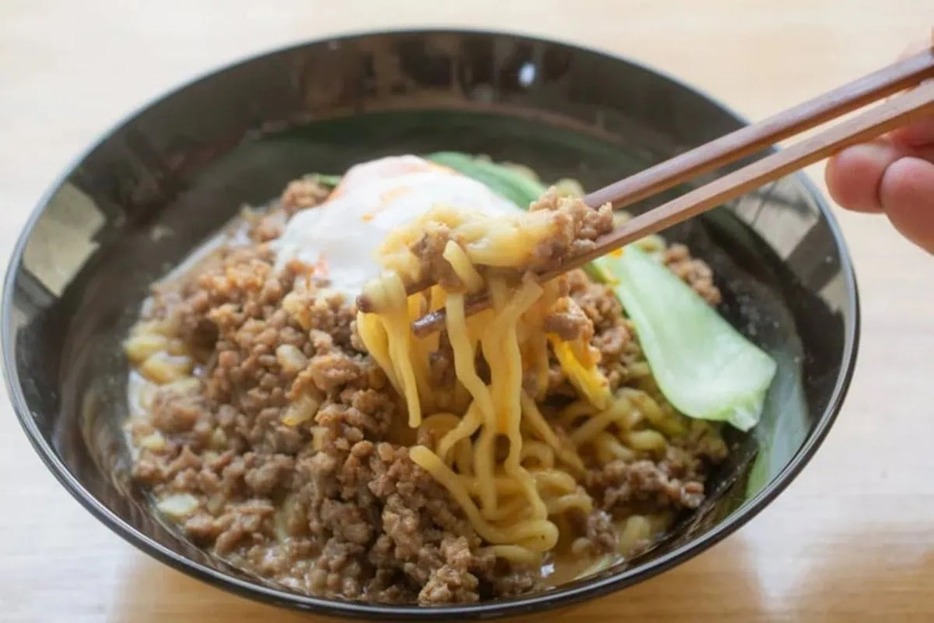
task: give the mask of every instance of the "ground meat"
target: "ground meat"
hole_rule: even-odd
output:
[[[550,187],[544,195],[530,205],[529,211],[547,210],[555,213],[555,230],[551,237],[539,243],[530,269],[536,272],[544,272],[560,264],[567,257],[579,254],[593,249],[595,239],[612,230],[614,225],[612,207],[608,203],[595,209],[584,203],[581,199],[560,194],[555,187]]]
[[[263,455],[261,460],[256,461],[257,466],[249,469],[244,476],[244,482],[253,495],[268,497],[279,487],[286,488],[293,474],[294,462],[293,457],[282,454],[274,454],[270,455]]]
[[[202,512],[188,518],[184,523],[183,528],[186,534],[199,545],[214,543],[224,530],[223,524],[207,512]]]
[[[555,188],[551,188],[539,199],[530,205],[530,211],[549,211],[554,213],[553,226],[549,231],[550,235],[538,243],[527,266],[518,267],[520,271],[544,272],[558,265],[566,258],[592,249],[596,238],[612,230],[613,226],[613,215],[611,206],[607,204],[595,210],[578,199],[560,195]],[[418,240],[410,246],[410,251],[420,260],[417,282],[437,283],[449,290],[457,291],[465,288],[463,283],[443,255],[446,245],[453,239],[451,230],[447,225],[435,222],[425,223],[424,231]]]
[[[537,569],[505,568],[497,571],[492,576],[493,593],[503,597],[511,597],[525,594],[543,589],[540,573]]]
[[[543,328],[546,332],[555,334],[563,340],[568,341],[576,340],[582,337],[589,341],[594,329],[593,323],[575,301],[568,297],[561,297],[556,303],[544,320]]]
[[[300,210],[316,206],[326,199],[330,191],[329,189],[312,178],[306,177],[289,183],[281,195],[280,201],[286,215],[290,215]]]
[[[663,260],[667,267],[690,286],[703,298],[712,305],[718,305],[721,300],[721,295],[713,280],[713,273],[709,266],[702,260],[692,258],[688,247],[682,244],[673,244],[663,253]]]
[[[309,593],[378,600],[429,603],[471,602],[494,595],[494,560],[445,489],[408,459],[408,449],[387,437],[398,402],[380,368],[354,343],[352,306],[339,295],[323,294],[296,269],[274,273],[269,249],[262,243],[249,247],[224,247],[213,261],[201,265],[193,277],[160,287],[147,309],[152,318],[168,320],[181,339],[199,353],[198,376],[186,384],[164,386],[157,391],[147,420],[139,429],[141,435],[158,431],[164,442],[141,453],[133,471],[138,481],[151,487],[157,497],[189,493],[201,502],[180,524],[191,539],[242,566]],[[286,191],[282,203],[302,208],[316,196],[301,184]],[[434,359],[432,368],[439,381],[453,378],[453,362],[449,348]],[[277,226],[274,218],[254,218],[247,237],[260,241]],[[516,567],[515,573],[541,576]]]
[[[354,302],[330,290],[299,262],[276,271],[268,241],[280,235],[290,213],[320,204],[328,190],[310,178],[290,183],[274,210],[244,213],[227,242],[189,271],[156,285],[140,320],[158,326],[164,338],[193,362],[191,376],[163,385],[155,392],[144,418],[134,419],[129,429],[139,449],[132,475],[156,497],[180,503],[178,522],[189,538],[240,567],[305,593],[380,602],[463,603],[522,594],[546,588],[540,569],[495,558],[444,487],[409,458],[408,443],[392,426],[403,405],[383,372],[366,352],[356,332]],[[618,538],[612,517],[639,503],[665,509],[694,508],[701,502],[707,467],[726,456],[726,446],[710,427],[691,424],[684,435],[671,441],[664,455],[589,468],[584,484],[599,508],[572,519],[592,553],[616,551]],[[629,380],[629,368],[645,361],[630,324],[609,288],[589,281],[582,271],[571,271],[555,307],[545,319],[545,330],[566,340],[587,339],[600,354],[600,367],[614,390]],[[608,205],[596,210],[551,190],[530,209],[555,211],[555,234],[537,247],[533,267],[539,270],[585,248],[613,226]],[[441,225],[429,230],[413,247],[431,277],[449,287],[461,286],[442,255],[451,233]],[[715,289],[707,267],[675,247],[665,257],[671,268],[712,302]],[[453,353],[444,334],[427,372],[437,388],[455,385]],[[578,395],[554,360],[547,378],[549,396],[560,402]],[[531,394],[537,393],[538,376],[529,370],[523,380]],[[555,426],[560,443],[570,444],[567,432]],[[480,364],[477,374],[486,379],[490,371]]]
[[[336,389],[358,380],[364,375],[363,367],[352,357],[345,354],[331,351],[316,355],[310,360],[309,373],[315,386],[323,392],[332,392]]]
[[[618,551],[619,547],[619,534],[612,517],[609,513],[598,509],[589,514],[586,519],[586,523],[584,532],[586,540],[589,544],[591,549],[598,553],[605,553]]]
[[[641,350],[634,337],[630,322],[625,318],[621,305],[608,287],[589,280],[582,270],[568,272],[566,277],[569,299],[560,299],[554,310],[545,320],[545,329],[569,340],[583,336],[599,354],[599,369],[609,381],[610,389],[614,391],[630,377],[628,365],[644,360]],[[573,398],[577,391],[571,384],[557,361],[552,357],[548,378],[548,394],[552,395]],[[531,372],[523,379],[526,390],[534,390],[538,381]]]
[[[267,215],[264,215],[257,219],[255,226],[251,229],[250,238],[256,242],[268,242],[280,236],[284,232],[287,221],[286,215],[280,211],[275,211]]]
[[[449,290],[456,291],[464,288],[464,284],[452,268],[450,264],[443,256],[444,251],[451,238],[451,231],[445,224],[430,222],[425,225],[425,230],[422,236],[411,248],[413,253],[422,260],[420,279],[430,283],[437,283]]]
[[[156,428],[168,433],[180,433],[187,432],[193,429],[198,421],[204,414],[206,407],[204,398],[200,391],[200,384],[195,383],[190,387],[182,389],[171,385],[161,387],[156,391],[151,410],[152,423]]]
[[[310,508],[320,505],[317,530],[333,535],[315,567],[328,572],[328,576],[318,573],[317,579],[325,588],[352,577],[358,585],[370,585],[366,592],[386,596],[385,579],[392,577],[396,584],[406,587],[405,595],[415,594],[420,603],[477,601],[479,580],[491,572],[493,562],[479,552],[480,541],[439,484],[409,460],[407,450],[385,442],[377,444],[361,440],[347,452],[342,468],[330,462],[320,464],[328,481],[336,481],[341,489],[339,497],[347,502],[336,504],[327,488],[311,487],[302,490]]]
[[[694,479],[682,480],[672,474],[671,465],[664,461],[657,463],[646,459],[629,463],[617,460],[605,465],[601,469],[588,474],[587,487],[604,510],[611,511],[624,508],[635,503],[650,502],[666,507],[677,509],[685,508],[690,509],[696,508],[703,501],[704,489],[703,482]]]
[[[698,461],[713,465],[718,464],[727,458],[729,451],[724,439],[710,426],[705,422],[697,420],[691,420],[686,434],[682,437],[673,440],[666,457],[670,463],[675,464],[687,461],[693,461],[693,465],[697,470]]]
[[[433,571],[418,596],[419,602],[429,604],[462,603],[477,601],[479,580],[470,570],[478,568],[478,563],[465,537],[446,537],[441,545],[441,554],[445,562],[442,566]]]
[[[264,500],[249,500],[236,506],[222,518],[221,523],[226,525],[225,529],[218,535],[214,545],[217,553],[223,555],[242,545],[244,541],[251,543],[257,543],[267,540],[270,529],[270,521],[275,510],[271,502]]]

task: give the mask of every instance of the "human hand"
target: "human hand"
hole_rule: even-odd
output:
[[[843,207],[857,212],[884,213],[901,234],[930,253],[934,253],[934,115],[870,142],[850,147],[833,156],[828,162],[825,171],[825,179],[832,198]]]

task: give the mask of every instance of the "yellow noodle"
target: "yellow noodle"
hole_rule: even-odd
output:
[[[665,414],[659,404],[646,392],[630,388],[624,388],[621,392],[643,415],[653,427],[667,435],[672,436],[683,435],[686,431],[685,425],[673,413]]]
[[[626,440],[633,449],[643,451],[657,453],[663,453],[667,447],[667,441],[665,437],[657,431],[649,429],[632,431],[627,434]]]
[[[610,407],[596,416],[589,419],[570,434],[571,441],[577,446],[586,443],[612,423],[623,424],[627,421],[627,414],[631,409],[631,405],[627,398],[621,397],[613,402]]]
[[[458,473],[473,480],[474,473],[473,462],[473,449],[471,444],[467,438],[457,443],[454,448],[454,465],[456,466]]]
[[[453,240],[449,240],[446,245],[443,254],[444,259],[447,260],[453,270],[458,277],[464,284],[468,292],[474,292],[482,289],[484,282],[482,277],[473,265],[464,250]]]
[[[558,421],[565,430],[570,430],[575,427],[579,420],[594,415],[598,410],[591,403],[584,401],[576,401],[563,409],[559,416]]]
[[[380,367],[386,374],[390,382],[399,394],[403,394],[404,390],[396,377],[395,370],[390,357],[387,334],[385,330],[384,319],[378,315],[360,313],[356,314],[358,331],[368,351]]]
[[[473,404],[467,411],[464,416],[457,421],[455,425],[448,429],[444,437],[439,440],[437,452],[442,461],[453,446],[459,442],[466,439],[475,433],[481,423],[480,415],[478,410]]]
[[[554,467],[555,454],[553,449],[549,444],[539,441],[524,439],[521,451],[520,459],[523,463],[530,458],[535,461],[537,467],[547,469]]]
[[[547,503],[549,515],[555,515],[565,513],[571,510],[577,510],[585,514],[589,514],[593,509],[593,503],[590,497],[581,491],[576,493],[563,495],[556,498],[550,498]]]
[[[439,412],[424,418],[420,428],[424,430],[428,430],[440,436],[446,436],[453,429],[460,425],[464,420],[451,413]]]
[[[636,362],[631,364],[627,368],[627,372],[630,378],[635,379],[645,378],[651,376],[651,370],[647,362]]]
[[[411,353],[411,366],[415,379],[415,386],[419,401],[420,410],[426,410],[430,412],[434,407],[436,402],[432,385],[429,381],[429,344],[434,341],[436,351],[438,336],[432,336],[420,339],[416,337],[407,329],[405,334],[409,337],[409,349]],[[419,317],[428,311],[428,303],[422,295],[410,296],[406,301],[408,308],[408,313],[405,318],[407,323],[411,317]]]
[[[520,493],[522,489],[521,485],[510,477],[501,475],[493,477],[491,486],[499,495],[512,495]],[[465,489],[474,497],[478,497],[481,490],[481,485],[477,479],[464,479],[462,483]]]
[[[628,555],[639,545],[640,541],[646,541],[652,536],[652,526],[649,518],[642,515],[632,515],[625,520],[619,534],[619,549],[622,554]]]
[[[557,313],[586,318],[573,276],[562,276],[541,284],[534,281],[532,263],[550,260],[559,221],[550,210],[538,210],[514,217],[494,218],[440,206],[389,235],[377,256],[384,273],[364,289],[372,304],[356,315],[356,333],[397,394],[400,417],[391,418],[385,440],[409,446],[409,458],[446,490],[482,543],[481,550],[516,565],[536,565],[570,555],[592,559],[599,547],[587,533],[597,507],[587,490],[588,476],[614,461],[631,462],[651,454],[656,461],[668,450],[669,439],[701,426],[678,413],[661,393],[636,339],[629,342],[617,361],[602,362],[593,338],[594,327],[586,321],[577,339],[565,339],[546,330]],[[620,553],[594,561],[599,566],[635,550],[672,523],[677,508],[659,513],[652,499],[636,506],[611,509],[620,514],[639,511],[616,524]],[[138,368],[154,357],[165,355],[193,358],[171,330],[142,322],[125,347]],[[307,428],[313,451],[325,451],[334,434],[313,420],[325,397],[317,394],[292,403],[282,421]],[[282,302],[290,317],[307,332],[312,329],[311,311],[300,302],[317,287],[310,279],[296,278],[292,293]],[[439,272],[427,270],[422,250],[430,248],[431,262],[446,261],[440,273],[458,278],[408,296],[406,289]],[[447,315],[443,329],[420,338],[411,331],[411,323],[426,313],[441,310]],[[487,309],[468,315],[465,304],[474,293],[488,291],[492,302]],[[453,363],[453,378],[447,375],[439,382],[435,374],[438,357]],[[436,246],[419,244],[445,240],[439,259]],[[613,370],[614,391],[602,370]],[[638,243],[662,249],[657,239]]]
[[[567,449],[545,420],[537,406],[524,392],[521,397],[525,421],[538,436],[552,447],[559,459],[579,472],[584,471],[583,463],[579,455],[572,449]]]
[[[605,464],[618,459],[626,461],[631,461],[636,458],[636,454],[633,450],[622,445],[617,438],[606,432],[601,432],[593,439],[594,446],[601,464]]]
[[[497,505],[497,491],[494,484],[495,462],[495,453],[494,444],[496,435],[492,426],[486,423],[482,428],[473,449],[473,464],[475,480],[479,494],[481,508],[488,512],[494,512]]]
[[[592,404],[598,408],[605,408],[610,399],[607,379],[597,371],[594,365],[581,360],[571,344],[561,340],[555,336],[549,336],[552,342],[555,355],[572,384],[580,390]]]
[[[536,484],[540,490],[551,489],[566,492],[574,491],[577,487],[577,481],[568,473],[558,470],[541,470],[534,473],[534,477]]]
[[[488,548],[498,557],[517,563],[529,565],[539,564],[541,561],[541,555],[523,547],[514,545],[493,545]]]
[[[461,506],[480,536],[493,544],[513,544],[518,543],[533,551],[544,552],[553,548],[558,538],[557,528],[547,520],[528,520],[515,523],[505,528],[497,527],[483,518],[457,476],[432,452],[428,448],[419,445],[410,449],[410,456],[414,462],[427,471],[437,480],[443,484]]]
[[[421,424],[421,408],[416,381],[416,375],[411,354],[411,342],[409,324],[408,303],[406,299],[405,288],[401,279],[397,274],[389,274],[380,281],[372,294],[378,306],[386,308],[386,312],[379,317],[383,324],[383,333],[387,336],[389,365],[399,385],[398,390],[405,398],[409,417],[409,427],[416,428]],[[369,352],[373,333],[363,332],[361,337]],[[378,341],[374,347],[380,347]]]
[[[500,503],[493,512],[488,513],[484,513],[484,517],[489,520],[494,522],[508,519],[513,523],[528,516],[529,505],[527,499],[521,495],[515,496]]]
[[[532,517],[547,518],[547,506],[537,493],[534,480],[521,465],[520,458],[522,441],[520,428],[521,418],[521,362],[516,333],[516,324],[521,314],[541,295],[541,288],[532,281],[526,281],[504,306],[499,322],[504,334],[500,340],[491,344],[483,340],[485,353],[498,347],[501,356],[489,359],[494,398],[500,412],[497,424],[498,431],[505,434],[510,444],[504,467],[507,473],[521,483],[530,504]],[[499,281],[491,281],[491,291],[495,302],[501,302],[507,294],[505,284]]]
[[[407,405],[410,427],[422,427],[434,447],[412,446],[409,457],[448,490],[473,527],[498,558],[530,564],[555,547],[564,533],[564,546],[571,546],[583,518],[595,510],[593,501],[580,484],[586,468],[581,452],[588,452],[602,464],[617,460],[632,460],[641,452],[657,452],[667,447],[666,434],[677,434],[685,429],[679,415],[655,398],[658,388],[625,388],[614,397],[598,365],[600,354],[590,343],[591,331],[569,341],[544,331],[546,319],[558,309],[584,314],[568,296],[564,277],[540,285],[517,270],[535,258],[541,242],[556,233],[557,221],[551,211],[534,211],[517,218],[493,218],[438,206],[412,225],[391,234],[381,250],[381,261],[388,274],[365,288],[375,311],[358,317],[359,336]],[[441,257],[464,286],[456,291],[435,285],[426,293],[406,297],[404,285],[424,278],[420,259],[410,250],[432,231],[448,236]],[[577,393],[575,400],[550,421],[536,403],[545,399],[554,360]],[[444,345],[452,350],[456,382],[450,386],[432,387],[429,374],[431,358]],[[423,313],[444,308],[446,336],[414,337],[409,324]],[[628,379],[651,383],[650,371],[635,346],[624,356]],[[466,293],[487,289],[491,308],[468,318],[465,309]],[[633,515],[623,528],[623,540],[632,545],[645,536],[648,519]],[[489,370],[480,372],[479,362]]]
[[[454,355],[456,376],[472,396],[484,420],[491,420],[494,416],[493,402],[489,390],[477,374],[475,368],[475,361],[476,353],[473,342],[468,334],[464,310],[464,298],[462,294],[450,293],[445,304],[446,316],[446,326]]]

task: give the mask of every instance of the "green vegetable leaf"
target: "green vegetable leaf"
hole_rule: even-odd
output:
[[[312,181],[319,183],[326,187],[335,188],[340,182],[343,176],[335,175],[331,175],[316,173],[309,175]]]
[[[727,422],[744,432],[749,431],[760,419],[765,396],[778,367],[771,357],[747,340],[686,284],[664,266],[631,244],[618,256],[605,256],[593,262],[614,290],[632,321],[646,357],[662,393],[682,413],[695,418]]]
[[[435,152],[425,158],[440,165],[446,166],[464,175],[484,184],[494,192],[511,201],[522,210],[528,209],[530,203],[536,200],[546,191],[546,187],[533,177],[521,170],[470,155],[457,152]]]

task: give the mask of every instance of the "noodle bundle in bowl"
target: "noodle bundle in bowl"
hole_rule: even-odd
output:
[[[586,469],[578,449],[619,422],[618,438],[632,414],[622,402],[613,402],[609,382],[597,366],[600,355],[590,343],[594,328],[571,296],[564,276],[539,286],[530,271],[545,269],[567,251],[592,238],[611,229],[613,220],[608,206],[594,212],[578,201],[558,201],[553,193],[536,205],[553,207],[507,217],[490,217],[449,208],[435,208],[391,237],[379,252],[382,264],[391,272],[365,290],[376,311],[357,316],[361,339],[406,401],[410,427],[418,427],[425,444],[415,445],[409,453],[413,461],[442,483],[462,508],[474,528],[497,555],[514,562],[541,564],[542,555],[556,549],[561,533],[558,525],[571,526],[575,518],[591,517],[595,504],[578,481]],[[554,358],[577,394],[564,419],[569,426],[559,434],[540,412],[538,403],[548,402],[550,359]],[[419,339],[410,332],[409,324],[424,313],[442,308],[446,309],[445,345],[438,334]],[[444,353],[453,360],[454,374],[448,386],[433,383],[428,374],[430,359]],[[468,318],[465,314],[465,296],[487,289],[491,292],[492,309]],[[427,292],[406,296],[406,285],[421,282],[428,276],[439,282]],[[603,427],[576,427],[577,422],[600,420]],[[549,331],[549,326],[565,323],[565,336]]]
[[[720,296],[710,269],[684,248],[653,238],[542,284],[534,276],[589,248],[624,215],[585,206],[574,183],[546,188],[527,172],[454,153],[430,157],[397,156],[357,165],[331,186],[314,177],[293,182],[270,208],[244,214],[207,254],[161,281],[126,345],[134,365],[133,401],[140,407],[127,426],[137,452],[134,475],[155,496],[157,508],[196,542],[245,569],[309,594],[387,602],[458,603],[540,591],[645,551],[679,516],[702,503],[707,476],[729,453],[720,431],[725,421],[745,431],[755,424],[775,363],[726,324],[713,308]],[[412,332],[412,321],[438,309],[446,312],[442,330],[423,337]],[[471,316],[464,302],[484,291],[492,306]],[[691,352],[675,346],[691,340],[703,344]],[[354,302],[361,291],[370,305],[358,311]],[[528,192],[528,204],[516,204],[517,191]]]

